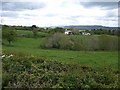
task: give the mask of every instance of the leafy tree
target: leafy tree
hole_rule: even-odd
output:
[[[74,29],[73,28],[72,33],[75,35],[79,35],[79,31]]]
[[[32,31],[35,38],[37,35],[38,29],[37,31],[37,26],[36,25],[32,25]]]
[[[57,28],[48,28],[49,32],[49,33],[53,34],[58,32],[59,33],[64,33],[64,30],[66,29],[59,27],[55,27]]]
[[[7,26],[3,26],[2,29],[2,36],[3,40],[7,40],[9,43],[10,45],[14,40],[15,42],[16,36],[15,29],[13,27]]]

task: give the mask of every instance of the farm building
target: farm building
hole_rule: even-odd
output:
[[[92,35],[90,33],[84,32],[80,32],[81,35]]]
[[[64,34],[65,33],[67,35],[71,35],[72,33],[73,32],[69,30],[65,30]]]

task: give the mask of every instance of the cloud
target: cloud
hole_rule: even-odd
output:
[[[38,9],[46,7],[45,3],[40,2],[42,3],[38,2],[40,3],[30,2],[2,2],[2,10],[5,11],[17,11],[30,10]]]
[[[59,15],[57,14],[50,13],[48,14],[44,15],[47,17],[54,17]]]
[[[80,2],[81,4],[82,5],[87,8],[99,7],[103,9],[114,9],[118,8],[118,2]]]
[[[109,18],[114,18],[112,17],[117,18],[118,16],[118,9],[113,9],[115,10],[111,10],[107,11],[106,18],[108,17]]]
[[[19,14],[15,12],[6,11],[2,11],[4,12],[1,12],[1,16],[4,17],[10,17],[15,18],[19,16]]]
[[[40,0],[40,2],[19,2],[9,2],[4,3],[2,17],[3,15],[3,24],[16,25],[23,25],[30,26],[34,24],[38,26],[50,26],[75,25],[95,25],[112,26],[117,26],[117,18],[118,12],[116,6],[117,8],[117,4],[112,4],[115,2],[110,3],[110,2],[89,2],[81,2],[80,4],[79,0]]]

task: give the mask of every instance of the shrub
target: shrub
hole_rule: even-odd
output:
[[[68,37],[65,35],[61,33],[56,33],[52,35],[51,36],[46,38],[46,40],[44,40],[43,44],[40,46],[43,48],[52,48],[65,49],[69,49],[71,44],[69,37]]]
[[[73,43],[71,51],[72,50],[79,51],[80,50],[84,50],[84,47],[82,39],[78,38],[80,37],[75,36],[71,36],[70,38]]]
[[[72,38],[68,36],[61,33],[56,33],[51,36],[47,38],[46,37],[46,41],[45,39],[43,43],[41,46],[43,48],[55,48],[59,49],[72,50],[81,50],[81,46],[80,48],[81,44],[80,45],[79,40],[75,38],[71,39]]]
[[[86,36],[88,37],[84,38],[83,42],[84,48],[85,46],[84,50],[93,51],[100,50],[99,47],[99,38],[96,36]]]
[[[22,57],[16,54],[15,56],[12,52],[13,56],[12,58],[4,58],[2,59],[3,63],[3,83],[2,81],[3,88],[79,88],[83,89],[90,88],[118,88],[118,74],[119,74],[117,70],[115,71],[111,69],[107,68],[103,69],[102,68],[98,70],[94,68],[91,67],[71,64],[64,64],[60,62],[56,61],[50,61],[40,57],[31,56],[27,55],[23,56]]]
[[[90,51],[103,50],[107,50],[111,51],[109,50],[113,51],[118,50],[118,37],[114,36],[107,35],[93,36],[83,36],[79,37],[78,35],[65,35],[61,33],[56,33],[50,36],[45,39],[41,46],[43,48],[54,48],[58,49],[71,50],[79,51],[82,50]]]
[[[16,37],[17,36],[14,28],[12,27],[7,26],[3,26],[2,31],[2,39],[5,40],[9,42],[10,45],[11,43],[11,42],[15,41]]]
[[[118,50],[118,38],[116,37],[111,36],[107,35],[102,35],[100,36],[99,37],[99,46],[100,48],[98,49],[103,50]]]

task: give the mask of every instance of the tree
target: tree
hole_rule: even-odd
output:
[[[72,32],[74,35],[79,35],[80,34],[78,30],[73,29]]]
[[[10,46],[11,42],[15,41],[16,37],[16,34],[14,28],[9,26],[3,26],[2,29],[2,38],[3,40],[7,40],[9,43]]]
[[[35,38],[37,35],[38,29],[37,31],[37,26],[36,25],[32,25],[32,31]]]

